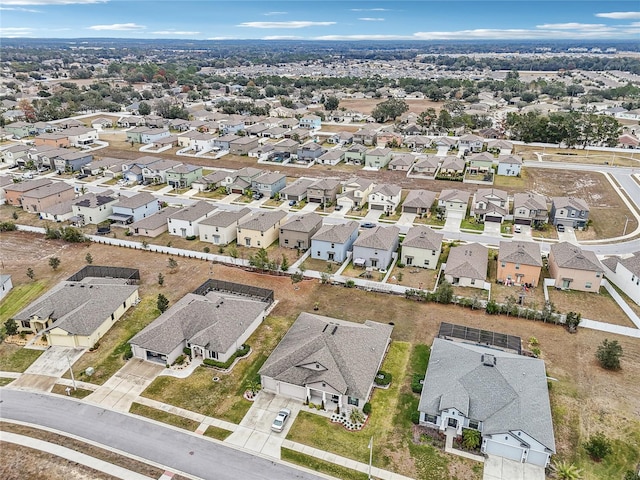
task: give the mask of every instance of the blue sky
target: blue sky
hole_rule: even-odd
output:
[[[607,39],[616,40],[640,38],[640,2],[636,0],[611,1],[515,0],[488,1],[480,0],[417,0],[357,1],[307,0],[286,1],[270,0],[208,0],[192,1],[170,0],[0,0],[0,37],[78,38],[87,37],[216,39],[391,40],[562,39]]]

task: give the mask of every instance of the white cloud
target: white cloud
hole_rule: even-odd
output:
[[[45,6],[58,5],[83,4],[107,3],[108,0],[3,0],[3,5],[41,5]]]
[[[206,39],[209,40],[218,41],[229,40],[233,40],[237,39],[237,37],[229,36],[219,36],[215,37],[210,37]]]
[[[303,39],[303,37],[295,36],[289,36],[283,35],[281,36],[275,35],[273,36],[266,36],[261,39],[264,40],[299,40]]]
[[[147,27],[133,23],[124,23],[122,24],[100,25],[94,25],[86,28],[91,30],[100,31],[131,31],[142,30]]]
[[[244,22],[236,26],[245,27],[267,29],[275,29],[279,28],[288,29],[294,29],[310,27],[317,26],[328,26],[335,25],[337,22],[323,21],[325,22],[307,21],[288,21],[284,22]]]
[[[603,24],[589,24],[570,22],[572,23],[568,23],[546,24],[538,25],[535,27],[539,29],[566,30],[575,30],[596,29],[607,28],[607,26]]]
[[[267,12],[262,15],[267,16],[274,16],[281,15],[285,15],[289,12],[279,11],[273,11],[271,12]]]
[[[383,18],[365,17],[361,17],[363,18],[358,18],[358,20],[363,21],[376,22],[385,21],[385,19]]]
[[[202,32],[192,31],[180,31],[166,30],[162,30],[160,31],[156,31],[150,32],[151,34],[162,35],[198,35]]]
[[[33,34],[33,29],[29,27],[2,27],[2,35],[6,37],[12,37],[29,36]]]
[[[351,11],[356,12],[367,12],[365,11],[375,12],[390,11],[390,9],[382,8],[372,8],[368,9],[364,8],[352,8]]]
[[[30,13],[41,13],[43,12],[39,10],[20,7],[1,7],[0,5],[0,11],[16,11]]]
[[[632,12],[612,12],[598,13],[594,15],[597,17],[613,19],[640,19],[640,12],[636,12],[630,11]]]
[[[329,41],[354,40],[401,40],[412,39],[412,36],[394,35],[369,35],[364,34],[360,35],[329,35],[314,37],[313,40],[325,40]]]
[[[429,40],[470,39],[582,39],[617,38],[621,35],[629,36],[635,34],[632,29],[627,29],[608,27],[600,27],[598,28],[568,29],[549,28],[545,29],[541,28],[535,29],[481,29],[439,32],[416,32],[412,37],[416,39]]]

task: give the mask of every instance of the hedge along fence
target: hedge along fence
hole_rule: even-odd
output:
[[[217,368],[223,370],[228,370],[232,365],[237,358],[242,358],[248,355],[251,349],[248,344],[244,344],[225,362],[219,362],[215,360],[211,359],[204,359],[203,362],[205,366]]]

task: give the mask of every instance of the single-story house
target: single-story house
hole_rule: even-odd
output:
[[[251,214],[250,208],[243,208],[240,210],[231,211],[219,210],[200,222],[199,227],[199,235],[201,241],[208,242],[218,245],[226,245],[236,240],[237,236],[237,228],[239,224],[247,219]]]
[[[388,165],[389,170],[404,171],[409,171],[413,165],[416,159],[414,155],[408,153],[404,153],[406,154],[394,155],[392,159]]]
[[[451,156],[443,157],[438,174],[439,176],[458,177],[463,175],[466,165],[466,161],[462,158]]]
[[[192,182],[191,187],[199,191],[215,190],[221,186],[227,176],[227,172],[218,170],[212,173],[205,175],[201,178]]]
[[[394,226],[383,227],[379,226],[374,228],[364,230],[353,243],[353,262],[354,266],[367,267],[371,267],[375,269],[387,269],[392,261],[399,244],[399,235],[400,231],[398,227]]]
[[[519,286],[524,285],[536,287],[541,274],[542,262],[540,244],[534,241],[500,241],[497,265],[497,280],[506,285],[514,285]]]
[[[410,227],[401,246],[401,262],[407,266],[431,269],[436,269],[441,251],[442,246],[443,234],[436,232],[427,226],[420,225]]]
[[[339,148],[335,148],[327,151],[317,158],[316,163],[321,164],[334,166],[336,165],[345,159],[345,151]]]
[[[604,267],[597,258],[594,252],[582,249],[577,246],[567,242],[560,243],[551,245],[549,259],[549,271],[550,275],[555,281],[555,287],[565,290],[574,290],[599,293],[599,291],[604,272]]]
[[[453,285],[466,287],[483,288],[487,276],[488,258],[488,248],[478,243],[473,243],[465,245],[451,247],[444,272],[445,280]]]
[[[286,248],[294,248],[305,252],[311,245],[311,239],[316,232],[322,227],[322,216],[314,212],[294,216],[280,226],[279,239],[279,246]]]
[[[410,190],[407,195],[402,205],[402,213],[411,213],[419,215],[424,215],[429,213],[435,201],[437,194],[435,192],[424,190]]]
[[[351,249],[358,235],[359,227],[359,223],[354,221],[346,222],[348,223],[323,225],[311,239],[311,258],[340,263],[345,261],[348,253]]]

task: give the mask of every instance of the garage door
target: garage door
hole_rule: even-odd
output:
[[[531,220],[529,219],[515,219],[515,222],[513,223],[520,225],[531,225]]]
[[[410,213],[417,214],[418,212],[418,208],[416,207],[404,207],[403,209],[403,213]]]
[[[242,194],[243,192],[243,190],[238,188],[232,188],[231,191],[231,193],[238,194]]]
[[[485,222],[489,222],[502,223],[502,217],[496,216],[487,215],[486,217],[485,215]]]
[[[284,396],[302,401],[306,400],[305,399],[306,389],[303,387],[282,382],[281,381],[279,388],[279,393]]]
[[[370,209],[373,210],[384,210],[384,206],[382,205],[374,204],[370,204]]]
[[[489,439],[488,438],[484,452],[484,453],[491,454],[517,461],[521,461],[522,457],[523,450],[521,448],[503,444],[495,442]]]
[[[309,203],[322,203],[322,199],[321,198],[313,197],[309,197],[308,200]]]

